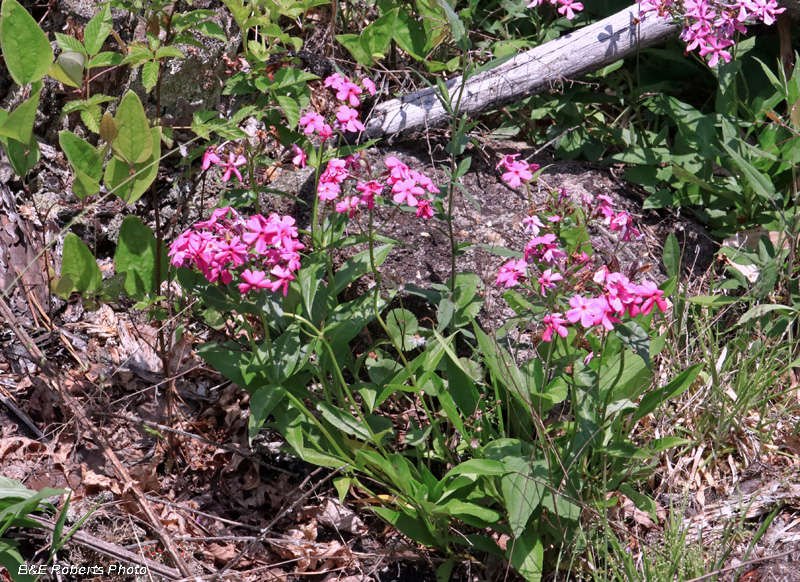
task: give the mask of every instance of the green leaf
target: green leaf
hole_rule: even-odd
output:
[[[39,157],[39,148],[37,140],[33,136],[28,144],[24,144],[16,140],[7,138],[0,136],[0,143],[2,143],[14,171],[18,176],[23,177],[38,163]]]
[[[86,49],[89,55],[97,55],[102,48],[105,41],[112,29],[113,24],[110,9],[110,4],[105,4],[102,8],[89,22],[84,30],[84,41]]]
[[[72,52],[77,52],[81,54],[85,54],[86,50],[80,40],[74,37],[57,32],[55,34],[57,43],[61,50],[65,52],[71,51]]]
[[[509,470],[502,462],[485,459],[470,459],[457,465],[452,469],[446,473],[444,479],[455,476],[460,475],[491,476],[499,476],[507,474]]]
[[[418,543],[431,547],[438,547],[437,538],[424,526],[424,521],[410,516],[403,512],[397,511],[383,507],[372,507],[373,511],[380,517],[395,527],[412,540]]]
[[[754,319],[758,319],[771,312],[778,311],[783,312],[784,315],[797,315],[800,311],[799,309],[790,306],[775,304],[762,304],[754,307],[747,311],[739,320],[736,325],[739,326],[744,324]]]
[[[68,86],[79,88],[82,86],[86,57],[81,53],[69,51],[61,53],[48,73],[51,77]]]
[[[115,117],[118,133],[114,143],[115,148],[126,161],[132,164],[138,164],[146,161],[153,153],[154,143],[160,141],[160,133],[159,140],[154,140],[141,101],[135,92],[129,90],[121,100]]]
[[[751,164],[730,147],[726,144],[721,144],[745,178],[755,194],[764,201],[771,204],[776,195],[775,187],[770,180],[768,176],[758,170]]]
[[[158,171],[160,159],[160,127],[154,127],[150,133],[152,146],[151,155],[148,159],[141,163],[136,164],[131,168],[129,164],[115,156],[111,158],[105,170],[104,181],[107,189],[121,198],[128,204],[133,204],[144,194],[155,179]]]
[[[718,295],[715,296],[701,295],[687,298],[688,302],[699,305],[706,306],[722,306],[731,304],[741,300],[742,298]]]
[[[25,144],[30,143],[37,110],[42,90],[41,89],[11,112],[0,127],[0,134],[18,141]]]
[[[403,350],[409,350],[415,347],[411,342],[412,336],[418,332],[418,323],[416,318],[413,313],[405,309],[397,308],[389,312],[385,317],[385,321],[391,338],[394,344],[399,346]]]
[[[142,82],[148,94],[152,88],[157,84],[160,65],[158,61],[149,61],[143,64],[141,71]]]
[[[122,54],[113,52],[102,52],[91,58],[87,66],[89,68],[112,66],[116,66],[121,64],[124,57]]]
[[[286,394],[284,387],[269,385],[258,389],[251,395],[250,402],[250,414],[248,422],[248,429],[249,439],[251,444],[261,428],[277,404],[281,402]]]
[[[362,276],[371,271],[369,249],[358,253],[346,261],[342,267],[334,274],[334,292],[337,296],[349,285],[357,280]],[[378,267],[385,261],[389,253],[395,245],[391,244],[387,244],[372,250],[375,262],[375,266]]]
[[[648,393],[642,398],[638,408],[632,417],[634,422],[642,418],[653,411],[662,403],[683,393],[690,387],[702,370],[705,365],[704,363],[699,363],[692,366],[680,374],[672,381],[662,388],[656,389]]]
[[[158,49],[155,53],[155,58],[158,59],[168,58],[168,57],[185,59],[186,58],[183,52],[178,48],[174,46],[166,46]]]
[[[295,128],[298,124],[300,119],[300,103],[294,97],[286,96],[288,95],[275,94],[274,97],[286,117],[288,125]]]
[[[340,35],[336,35],[336,40],[346,48],[356,60],[359,63],[366,66],[372,65],[373,59],[363,48],[360,41],[360,35],[352,34],[342,34]]]
[[[143,224],[140,218],[129,214],[123,221],[119,233],[119,239],[114,258],[116,273],[126,273],[123,289],[128,297],[136,299],[142,299],[147,295],[157,291],[157,272],[156,268],[157,248],[157,241],[151,229]],[[166,249],[162,248],[161,256],[163,276],[166,272],[167,258]]]
[[[231,341],[222,343],[210,342],[202,344],[196,349],[198,355],[226,378],[241,388],[253,392],[258,388],[267,385],[266,378],[250,365],[252,358],[252,353],[243,349],[238,343]]]
[[[648,369],[652,369],[650,358],[650,337],[646,330],[642,328],[639,324],[633,321],[621,322],[614,325],[614,332],[623,345],[641,357]]]
[[[680,246],[674,233],[670,232],[665,242],[662,257],[663,262],[667,273],[667,277],[670,278],[674,277],[679,278],[680,274],[681,256]]]
[[[360,36],[360,43],[365,52],[373,58],[379,55],[382,57],[387,51],[391,42],[397,16],[398,9],[393,9],[383,15],[365,28]]]
[[[69,292],[75,291],[82,292],[98,290],[102,283],[102,275],[95,259],[91,252],[78,236],[73,233],[67,233],[64,241],[61,273],[62,279],[65,275],[70,277],[73,285]]]
[[[62,130],[59,134],[59,143],[63,151],[72,167],[80,171],[89,177],[97,181],[101,179],[103,171],[103,159],[96,148],[75,134],[67,130]]]
[[[194,29],[206,36],[227,42],[228,38],[224,31],[216,22],[210,21],[204,21],[196,25]]]
[[[508,513],[509,521],[514,537],[519,538],[525,531],[529,518],[540,505],[545,493],[545,483],[549,483],[549,473],[546,463],[542,460],[532,461],[524,457],[507,457],[501,462],[508,473],[501,480],[501,487],[505,506]]]
[[[54,56],[49,40],[36,21],[20,3],[15,0],[3,0],[0,10],[0,45],[2,49],[2,55],[12,79],[19,85],[24,85],[41,79],[51,67]]]
[[[543,544],[536,530],[527,532],[522,536],[514,540],[509,551],[509,560],[512,565],[523,578],[528,582],[540,582],[543,570]]]
[[[393,33],[393,38],[402,49],[416,60],[422,60],[426,57],[428,37],[425,31],[424,26],[409,14],[405,7],[400,7],[399,10]]]
[[[91,105],[86,107],[86,109],[81,110],[80,115],[82,120],[88,128],[94,133],[98,133],[100,129],[100,122],[102,115],[102,111],[98,105]]]

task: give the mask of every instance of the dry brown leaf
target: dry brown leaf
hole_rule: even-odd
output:
[[[214,560],[215,565],[222,566],[228,563],[238,555],[238,552],[234,544],[228,544],[222,545],[215,543],[211,543],[207,547],[204,553]]]
[[[117,482],[108,477],[98,474],[84,466],[82,468],[82,482],[88,495],[107,490],[112,491],[115,495],[120,495],[122,492]]]
[[[336,499],[328,498],[320,508],[317,518],[320,525],[334,529],[338,531],[343,531],[354,534],[363,534],[367,529],[362,520],[351,510],[345,507]]]

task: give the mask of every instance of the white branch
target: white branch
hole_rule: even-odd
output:
[[[678,34],[679,28],[673,23],[651,14],[640,23],[638,6],[634,5],[606,19],[568,34],[516,56],[497,67],[468,79],[465,86],[460,109],[463,115],[473,116],[481,112],[494,109],[556,86],[566,81],[594,71],[645,48],[659,44]],[[378,105],[366,124],[366,133],[371,139],[443,125],[449,121],[446,113],[437,96],[438,90],[429,88],[424,90]],[[454,102],[462,84],[462,77],[458,76],[445,83]]]

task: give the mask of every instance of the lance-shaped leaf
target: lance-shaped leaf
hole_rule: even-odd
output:
[[[106,4],[89,22],[84,31],[84,42],[88,54],[94,56],[101,50],[103,45],[111,30],[112,22],[110,10],[110,5]]]
[[[64,130],[59,133],[59,143],[73,169],[75,176],[73,184],[73,191],[80,199],[99,193],[99,184],[103,171],[103,159],[97,149],[74,133]]]
[[[115,119],[118,133],[113,145],[117,152],[128,162],[132,164],[138,164],[147,160],[152,154],[154,145],[146,115],[139,97],[132,91],[128,91],[120,102]]]

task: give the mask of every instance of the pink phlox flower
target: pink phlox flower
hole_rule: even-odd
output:
[[[508,168],[511,164],[515,163],[516,158],[520,157],[522,155],[519,153],[515,154],[509,154],[504,156],[496,165],[496,169],[499,170],[501,166]]]
[[[545,249],[556,241],[557,238],[555,234],[549,233],[541,236],[535,236],[527,243],[525,251],[525,260],[528,261],[530,256],[534,256],[539,259],[541,259]]]
[[[337,72],[338,73],[334,73],[325,79],[324,83],[324,87],[328,88],[332,88],[338,91],[343,84],[349,82],[349,79]]]
[[[294,249],[297,245],[296,239],[298,235],[298,230],[295,224],[295,219],[287,215],[281,218],[278,214],[274,213],[267,219],[268,227],[268,231],[272,236],[271,244],[277,248],[285,248]]]
[[[408,173],[410,177],[416,181],[420,186],[424,188],[430,193],[435,194],[441,191],[436,187],[431,179],[427,176],[423,174],[413,170],[409,170]]]
[[[230,179],[232,174],[236,175],[239,181],[242,181],[242,175],[237,168],[247,163],[247,161],[245,157],[241,155],[237,156],[231,152],[228,161],[220,164],[225,170],[221,181],[226,182]]]
[[[324,141],[331,137],[333,134],[333,128],[328,124],[324,124],[321,130],[319,130],[318,134],[321,140]]]
[[[385,164],[389,170],[389,176],[386,181],[388,185],[393,185],[397,182],[408,179],[410,176],[409,171],[409,167],[394,156],[391,156],[385,159]]]
[[[418,203],[417,197],[424,195],[424,191],[421,187],[417,186],[415,180],[409,178],[409,179],[397,182],[392,186],[393,199],[395,203],[400,204],[404,202],[412,207],[416,207]]]
[[[294,144],[292,147],[293,152],[297,155],[293,156],[292,163],[296,166],[298,166],[305,169],[308,156],[301,148]]]
[[[588,356],[584,357],[583,362],[585,365],[589,365],[589,364],[594,357],[594,355],[595,355],[593,351],[591,351],[586,355]]]
[[[347,132],[365,131],[365,127],[362,122],[358,120],[359,112],[356,110],[351,108],[346,105],[340,105],[336,115],[337,119],[342,125]]]
[[[282,286],[283,290],[283,296],[286,297],[288,292],[289,283],[296,278],[288,268],[284,268],[278,265],[271,270],[271,274],[276,277],[276,280],[270,283],[269,287],[273,292],[277,292]]]
[[[240,293],[244,295],[253,289],[264,289],[269,288],[271,281],[266,276],[266,272],[258,270],[254,271],[246,269],[240,274],[243,282],[238,285]]]
[[[366,163],[363,159],[356,155],[348,155],[345,159],[345,168],[349,171],[356,171],[360,170],[366,166]]]
[[[556,272],[554,272],[550,269],[546,269],[536,281],[540,284],[541,294],[546,296],[546,290],[552,290],[557,287],[556,282],[563,280],[563,276]]]
[[[610,271],[607,265],[602,265],[595,273],[592,280],[599,285],[602,285],[605,281],[610,272]]]
[[[700,48],[699,53],[701,57],[705,57],[710,54],[711,56],[707,63],[711,67],[716,66],[721,58],[728,64],[731,60],[731,55],[729,51],[723,50],[735,43],[732,40],[720,39],[714,36],[710,36],[706,38],[706,45]]]
[[[239,220],[239,215],[237,211],[231,207],[222,207],[214,210],[208,220],[196,223],[194,228],[197,230],[203,230],[208,229],[220,233],[228,230],[231,223]]]
[[[341,191],[341,187],[336,183],[332,181],[324,182],[321,180],[318,186],[317,193],[320,200],[325,201],[335,200],[339,195]]]
[[[641,307],[641,314],[648,315],[652,310],[655,304],[659,310],[663,312],[667,310],[669,306],[663,298],[664,291],[658,288],[654,282],[650,281],[645,281],[638,287],[639,295],[643,300]]]
[[[627,211],[623,211],[616,214],[610,221],[610,229],[613,231],[621,231],[632,223],[632,217]]]
[[[529,8],[535,7],[539,6],[544,3],[545,0],[531,0],[527,5],[526,7]]]
[[[707,42],[707,37],[712,33],[712,29],[709,27],[704,27],[697,29],[687,27],[682,30],[680,37],[687,45],[686,49],[687,53],[698,48],[702,48],[706,46]]]
[[[284,261],[288,270],[292,271],[297,271],[300,267],[300,254],[294,250],[283,250],[285,251],[280,253],[280,259]],[[303,249],[305,245],[299,244],[295,248],[299,250]]]
[[[716,11],[704,0],[697,1],[695,0],[685,0],[683,5],[684,11],[684,15],[687,20],[694,21],[691,25],[691,28],[698,29],[711,26],[717,17]]]
[[[619,318],[618,318],[613,315],[614,309],[609,305],[606,296],[602,296],[593,299],[596,311],[594,322],[595,325],[602,325],[602,327],[608,331],[613,330],[614,324],[620,322]]]
[[[777,0],[752,0],[750,7],[751,13],[763,21],[767,25],[772,25],[775,21],[775,17],[787,9],[784,7],[778,8]]]
[[[546,328],[542,336],[542,341],[550,342],[554,331],[562,338],[566,338],[568,334],[568,330],[565,326],[566,321],[562,314],[556,313],[544,315],[543,322],[546,326]]]
[[[361,202],[366,205],[368,209],[374,209],[374,195],[380,195],[384,186],[375,180],[372,180],[366,183],[362,182],[357,182],[356,189],[363,194],[361,194]]]
[[[529,169],[529,163],[522,161],[518,161],[506,166],[508,171],[502,175],[502,179],[508,183],[510,187],[514,188],[519,186],[522,181],[527,181],[531,180],[533,176]]]
[[[220,164],[220,159],[216,152],[214,147],[209,147],[203,155],[202,160],[202,170],[205,171],[209,169],[212,164]]]
[[[361,82],[364,87],[369,93],[373,97],[376,93],[376,87],[373,81],[366,77],[361,78]]]
[[[416,213],[416,217],[421,217],[424,219],[429,219],[434,216],[434,212],[429,200],[423,199],[418,202]]]
[[[567,319],[572,323],[580,322],[583,327],[588,328],[595,324],[595,320],[602,317],[601,310],[594,299],[585,299],[580,295],[575,295],[570,299],[569,304],[571,308],[566,314]]]
[[[261,215],[255,215],[247,221],[246,226],[249,231],[244,233],[242,237],[245,243],[253,246],[256,253],[263,256],[267,251],[268,246],[272,244],[272,240],[274,236],[274,229],[271,228],[267,220]]]
[[[539,235],[541,229],[545,227],[544,223],[540,219],[538,216],[534,215],[523,218],[523,224],[525,225],[524,234],[532,233],[535,237]]]
[[[591,258],[584,250],[579,254],[573,254],[571,258],[572,258],[573,264],[578,265],[582,265],[588,262]]]
[[[337,158],[334,158],[329,161],[328,165],[320,178],[320,182],[334,182],[341,185],[349,176],[349,173],[347,169],[347,164],[345,160]]]
[[[325,118],[321,115],[314,111],[312,111],[305,114],[299,121],[299,125],[304,128],[304,134],[310,134],[316,131],[320,133],[325,125]]]
[[[353,196],[351,197],[346,197],[342,200],[337,203],[335,207],[335,211],[339,213],[343,213],[347,212],[349,218],[352,218],[358,209],[358,206],[361,200],[361,196]]]
[[[558,10],[559,14],[565,15],[568,20],[571,20],[575,18],[575,13],[582,11],[584,7],[582,3],[571,0],[558,0],[558,3],[562,5]]]
[[[349,81],[345,81],[339,85],[336,97],[341,101],[348,101],[351,107],[357,107],[360,103],[359,95],[364,91],[357,85]]]
[[[527,267],[527,262],[524,260],[512,260],[501,267],[495,284],[499,287],[502,283],[508,288],[512,287],[518,284],[518,279],[525,275],[525,271]]]
[[[563,217],[559,215],[552,215],[547,218],[548,221],[553,223],[557,223],[563,221]]]
[[[239,236],[235,236],[229,241],[223,240],[218,244],[216,253],[213,258],[220,266],[232,262],[234,267],[239,267],[246,261],[248,253],[246,245],[241,242]]]
[[[564,260],[568,255],[561,249],[558,244],[548,244],[543,250],[541,257],[541,261],[549,265],[554,265]]]

